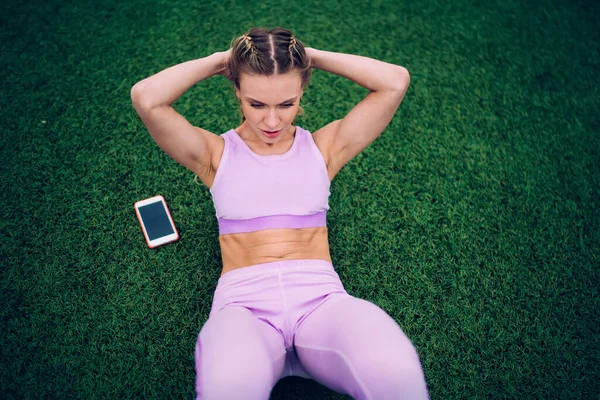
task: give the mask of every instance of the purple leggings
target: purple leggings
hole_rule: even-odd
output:
[[[200,331],[195,349],[196,383],[197,399],[208,400],[268,400],[273,387],[279,379],[289,376],[297,376],[312,379],[333,390],[359,400],[409,399],[413,400],[428,399],[427,388],[421,364],[415,348],[396,322],[383,310],[371,302],[351,296],[345,290],[332,264],[324,260],[306,259],[265,263],[229,271],[220,277],[214,296],[209,318]]]

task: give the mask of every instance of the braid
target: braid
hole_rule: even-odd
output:
[[[312,67],[310,59],[306,54],[304,44],[289,30],[282,28],[274,28],[269,30],[255,27],[234,39],[231,44],[231,56],[229,62],[229,70],[236,89],[240,89],[240,78],[245,74],[263,76],[269,76],[293,72],[298,72],[301,77],[302,88],[304,89],[310,80]],[[243,123],[245,117],[242,110],[241,118]],[[302,108],[300,108],[299,115],[303,114]]]
[[[288,51],[289,49],[290,59],[293,66],[294,62],[294,58],[293,55],[292,50],[295,50],[295,47],[297,42],[295,37],[293,36],[291,36]]]
[[[251,52],[251,54],[255,57],[257,57],[257,53],[252,43],[252,38],[247,34],[246,34],[242,37],[245,42],[246,48],[247,51]]]

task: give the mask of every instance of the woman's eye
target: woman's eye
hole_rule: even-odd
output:
[[[255,108],[259,108],[264,106],[261,104],[251,104],[251,107]],[[284,107],[290,107],[294,105],[293,103],[287,103],[282,105]]]

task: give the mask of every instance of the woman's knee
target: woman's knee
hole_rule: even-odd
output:
[[[363,315],[370,325],[360,340],[361,334],[355,344],[353,354],[353,362],[359,370],[365,384],[374,399],[402,398],[413,399],[427,399],[427,393],[424,373],[418,352],[412,342],[393,318],[382,309],[373,303],[364,300],[355,302],[357,313]]]
[[[423,399],[427,398],[426,386],[423,371],[419,357],[413,344],[393,318],[375,304],[359,298],[349,297],[340,300],[325,308],[306,324],[297,342],[301,347],[299,354],[301,361],[314,371],[319,371],[326,382],[330,382],[334,386],[343,385],[346,393],[353,393],[359,399],[377,399],[400,398]],[[336,373],[334,365],[338,365],[340,371],[345,370],[352,371],[353,380]],[[322,368],[315,365],[316,360],[328,360],[331,364],[330,368]],[[336,382],[341,379],[346,382]],[[342,368],[341,363],[347,365]],[[322,375],[333,374],[328,377]],[[402,393],[409,394],[403,397]]]
[[[428,399],[427,387],[421,362],[415,348],[405,342],[398,346],[377,346],[367,352],[368,356],[364,357],[363,361],[356,360],[362,380],[373,399]],[[408,341],[408,338],[398,338],[399,342]]]
[[[398,398],[415,399],[428,399],[424,374],[420,358],[414,345],[397,323],[382,309],[372,303],[366,304],[362,302],[363,311],[368,311],[371,316],[371,335],[370,340],[357,341],[354,356],[354,363],[360,371],[359,374],[373,399],[394,399]]]
[[[249,310],[239,307],[232,307],[223,309],[211,316],[200,331],[195,350],[196,372],[196,389],[199,399],[268,399],[270,391],[278,379],[283,365],[285,352],[282,338],[281,343],[277,343],[280,338],[275,331],[270,332],[273,328],[256,319]],[[278,360],[278,352],[280,352],[282,359]]]

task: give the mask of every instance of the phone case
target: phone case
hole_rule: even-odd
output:
[[[170,210],[166,202],[166,201],[162,195],[158,195],[150,198],[138,201],[134,203],[134,208],[143,233],[147,244],[149,248],[154,248],[179,240],[179,235],[170,212]],[[143,224],[141,216],[138,209],[138,204],[145,201],[154,198],[160,198],[164,205],[169,219],[173,228],[174,232],[176,236],[175,238],[169,241],[162,243],[158,245],[151,245],[150,241],[147,234],[146,230]]]

